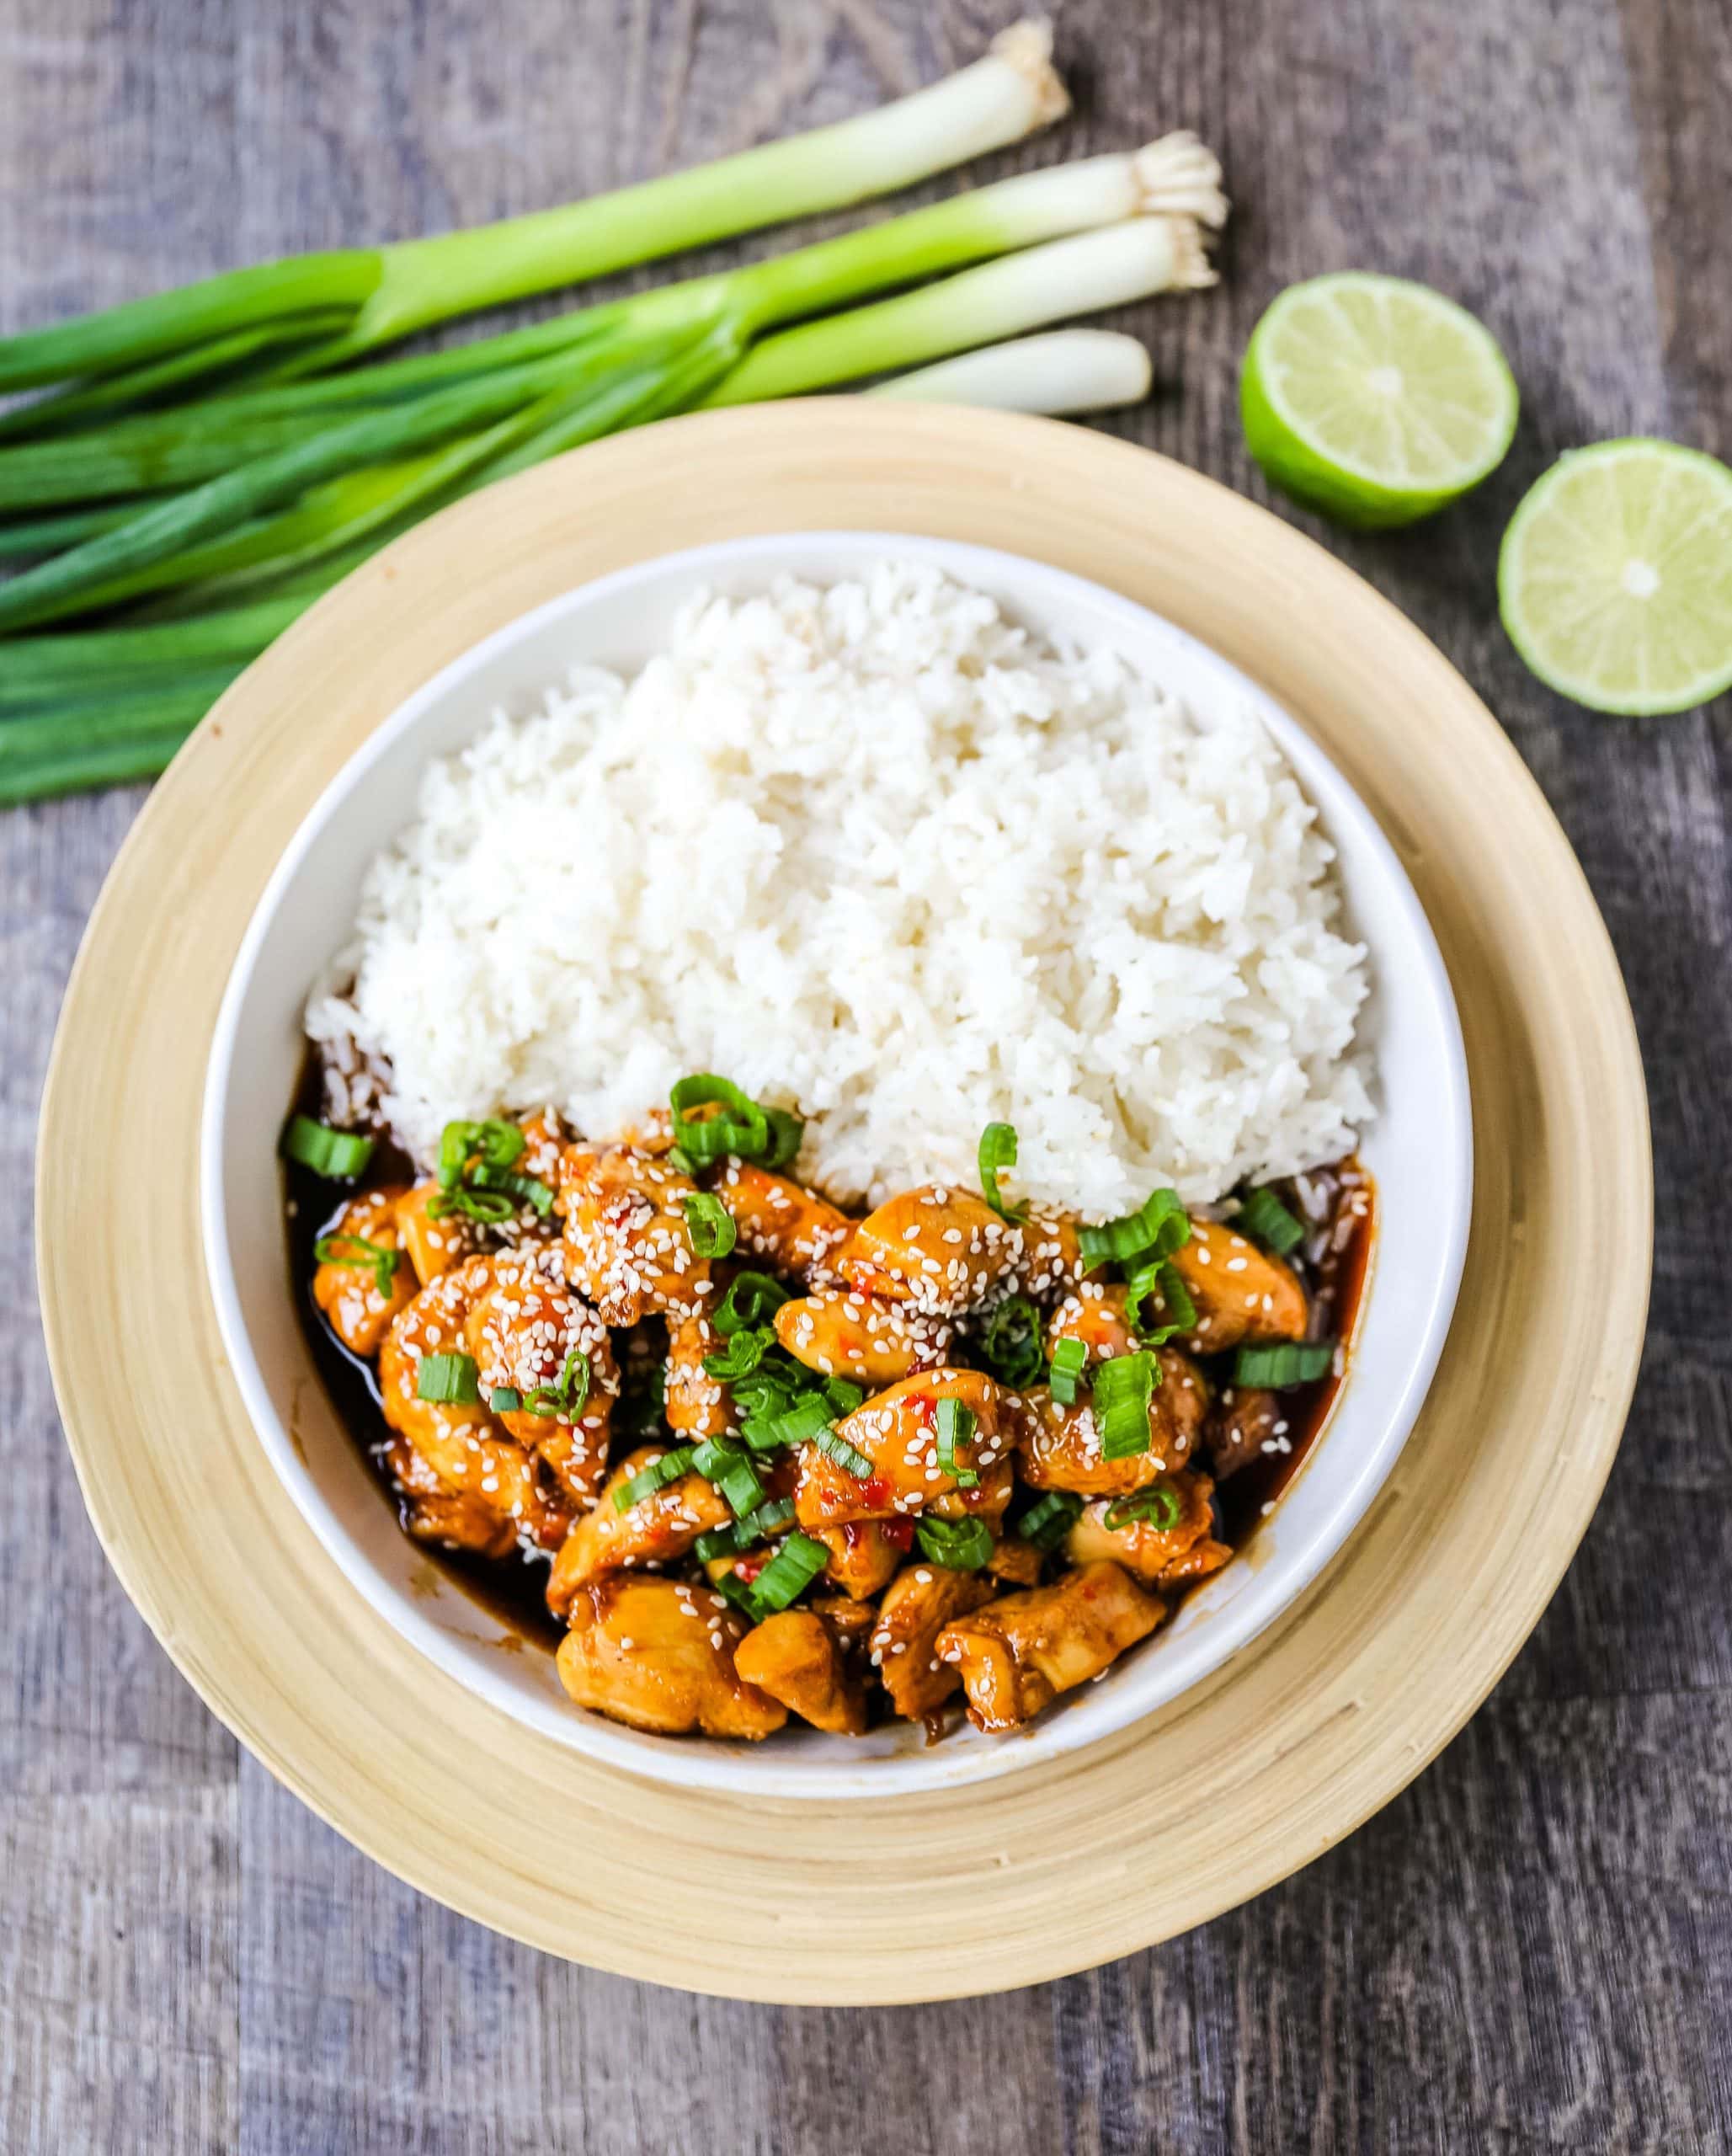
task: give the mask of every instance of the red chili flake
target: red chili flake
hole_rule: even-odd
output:
[[[916,1523],[911,1516],[902,1515],[878,1523],[885,1539],[894,1546],[905,1552],[913,1546]]]
[[[749,1584],[754,1582],[770,1558],[768,1551],[745,1556],[737,1561],[733,1568],[735,1576]]]

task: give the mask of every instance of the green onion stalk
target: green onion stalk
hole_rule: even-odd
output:
[[[26,434],[80,424],[96,414],[173,396],[237,372],[303,376],[330,369],[439,323],[788,220],[888,193],[1021,138],[1063,116],[1069,98],[1050,65],[1050,34],[1042,24],[1021,23],[996,38],[987,56],[957,74],[870,114],[589,200],[468,231],[380,247],[310,254],[241,270],[0,342],[0,392],[59,387],[59,392],[6,416],[6,427]]]
[[[248,431],[261,419],[257,395],[187,411],[120,423],[123,451],[110,470],[86,482],[106,497],[123,493],[128,479],[154,488],[173,447],[192,452],[200,429],[209,424],[213,473],[0,584],[0,635],[212,579],[290,565],[575,444],[696,403],[715,390],[731,401],[810,387],[894,364],[898,344],[947,349],[1003,334],[1015,307],[987,297],[997,324],[941,346],[917,293],[914,328],[876,333],[857,317],[829,324],[813,355],[802,341],[785,358],[772,330],[862,296],[1052,239],[1136,219],[1163,267],[1158,282],[1182,286],[1207,277],[1196,218],[1170,208],[1163,145],[1137,154],[1100,157],[1014,178],[847,235],[731,271],[688,280],[429,360],[389,363],[372,375],[414,370],[408,388],[386,403],[330,403],[335,383],[273,391],[266,437]],[[759,339],[767,388],[738,387],[735,366]],[[8,466],[41,456],[35,446],[0,452],[0,505],[8,502]],[[312,400],[296,431],[280,440],[286,396]],[[870,355],[862,366],[838,362],[855,337]],[[86,441],[83,468],[88,476],[101,444]]]
[[[821,390],[871,374],[941,363],[872,392],[1063,412],[1131,400],[1147,390],[1148,356],[1132,340],[1085,332],[1024,338],[1053,320],[1209,281],[1196,216],[1151,205],[1132,159],[1106,158],[1025,177],[801,253],[647,296],[568,351],[516,363],[357,414],[182,494],[0,588],[0,616],[11,625],[147,600],[119,623],[0,639],[0,803],[158,771],[225,683],[348,570],[432,510],[562,449],[675,411]],[[797,317],[959,261],[974,264],[919,289],[810,322]],[[980,265],[994,247],[1017,250]]]

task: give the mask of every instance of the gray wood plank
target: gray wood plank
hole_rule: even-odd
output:
[[[1732,177],[1732,24],[1718,0],[1370,0],[1345,10],[1299,0],[1068,0],[1054,12],[1082,109],[1066,130],[982,165],[978,178],[1195,125],[1223,154],[1237,209],[1218,293],[1125,313],[1155,350],[1160,387],[1150,408],[1107,424],[1263,499],[1236,424],[1237,360],[1258,311],[1284,282],[1348,264],[1399,270],[1450,289],[1498,329],[1524,387],[1524,424],[1508,465],[1472,502],[1420,533],[1344,536],[1276,504],[1376,583],[1444,647],[1507,725],[1574,840],[1625,963],[1651,1087],[1661,1216],[1648,1364],[1607,1502],[1548,1616],[1487,1708],[1410,1791],[1345,1845],[1256,1903],[1160,1950],[1038,1991],[904,2012],[786,2012],[694,1999],[547,1961],[420,1900],[333,1836],[232,1745],[155,1649],[101,1561],[56,1433],[35,1313],[26,1217],[33,1117],[53,1013],[85,910],[139,797],[124,793],[1,817],[0,1460],[16,1497],[0,1529],[0,1625],[13,1675],[0,1716],[0,1819],[8,1921],[0,1935],[0,2074],[9,2149],[349,2151],[1024,2149],[1712,2150],[1732,2148],[1732,1381],[1724,1319],[1732,979],[1731,712],[1636,725],[1575,712],[1527,676],[1496,625],[1495,542],[1519,491],[1562,446],[1617,430],[1671,432],[1726,454],[1732,420],[1732,269],[1724,227]],[[251,258],[505,215],[838,115],[939,73],[1019,11],[1014,0],[345,0],[234,11],[213,0],[13,0],[0,14],[0,328],[40,320]]]

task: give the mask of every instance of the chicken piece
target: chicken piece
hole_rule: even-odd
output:
[[[567,1284],[562,1246],[532,1244],[467,1261],[482,1286],[465,1321],[463,1342],[477,1364],[479,1387],[484,1401],[499,1387],[517,1390],[525,1405],[501,1413],[498,1420],[516,1442],[543,1460],[579,1507],[592,1502],[606,1474],[610,1418],[621,1385],[608,1333],[597,1312]],[[557,1387],[575,1354],[588,1358],[588,1395],[575,1418],[543,1398],[543,1413],[528,1405],[533,1394]]]
[[[1068,1407],[1056,1401],[1046,1388],[1034,1388],[1023,1396],[1019,1440],[1021,1478],[1033,1489],[1064,1489],[1086,1496],[1122,1497],[1140,1490],[1182,1464],[1194,1449],[1207,1405],[1207,1390],[1200,1374],[1184,1355],[1171,1348],[1154,1350],[1162,1375],[1149,1404],[1150,1444],[1146,1451],[1113,1460],[1103,1458],[1091,1397],[1084,1396]]]
[[[927,1515],[951,1521],[978,1517],[997,1534],[1015,1490],[1015,1456],[1007,1449],[1003,1457],[978,1465],[978,1484],[973,1488],[959,1487],[940,1493],[923,1508]]]
[[[463,1331],[472,1307],[490,1276],[489,1262],[482,1257],[441,1275],[418,1293],[394,1321],[381,1346],[378,1369],[381,1409],[387,1424],[407,1440],[448,1492],[473,1499],[542,1547],[557,1547],[570,1524],[573,1509],[562,1492],[544,1481],[541,1465],[509,1436],[484,1402],[434,1402],[418,1397],[419,1366],[425,1355],[466,1353]]]
[[[996,1542],[985,1569],[994,1580],[1015,1587],[1031,1587],[1038,1582],[1044,1559],[1039,1548],[1015,1533]]]
[[[957,1670],[938,1657],[936,1642],[946,1625],[989,1602],[995,1590],[991,1581],[978,1574],[920,1563],[901,1572],[886,1591],[871,1636],[871,1657],[897,1714],[912,1721],[930,1713],[957,1689],[961,1680]]]
[[[811,1609],[788,1609],[769,1616],[746,1635],[735,1651],[734,1665],[738,1676],[817,1728],[834,1733],[861,1735],[867,1726],[864,1685],[857,1670],[850,1667],[840,1639],[823,1616]]]
[[[523,1118],[519,1124],[525,1140],[525,1150],[512,1165],[514,1172],[533,1177],[557,1192],[559,1177],[559,1159],[568,1141],[561,1118],[550,1107]]]
[[[648,1309],[676,1320],[700,1311],[715,1288],[709,1261],[695,1256],[682,1201],[699,1194],[695,1182],[663,1161],[622,1146],[598,1150],[573,1145],[560,1155],[558,1209],[563,1217],[570,1277],[610,1326],[634,1326]]]
[[[1179,1591],[1222,1569],[1234,1556],[1233,1547],[1207,1535],[1175,1559],[1159,1575],[1154,1584],[1164,1591]]]
[[[875,1396],[834,1426],[834,1434],[871,1462],[871,1473],[858,1477],[811,1442],[800,1447],[795,1502],[799,1524],[809,1531],[854,1520],[891,1518],[915,1512],[949,1492],[957,1493],[962,1514],[989,1509],[998,1501],[997,1486],[988,1486],[985,1470],[1008,1457],[1013,1437],[1000,1403],[1007,1397],[990,1379],[978,1372],[948,1369],[909,1377]],[[939,1467],[936,1428],[937,1402],[948,1396],[959,1400],[976,1418],[973,1433],[957,1450],[957,1465],[981,1475],[981,1486],[960,1491],[956,1477]]]
[[[1031,1204],[1020,1222],[1025,1242],[1021,1281],[1021,1290],[1043,1303],[1075,1290],[1084,1283],[1095,1283],[1105,1270],[1104,1264],[1087,1265],[1082,1256],[1079,1235],[1080,1223],[1072,1216]]]
[[[909,1305],[893,1304],[855,1290],[823,1289],[783,1305],[772,1321],[779,1343],[799,1362],[825,1374],[838,1374],[870,1388],[886,1386],[914,1373],[943,1367],[952,1336],[950,1325],[919,1314]]]
[[[1023,1230],[972,1193],[930,1184],[901,1194],[881,1205],[860,1223],[837,1263],[842,1276],[857,1291],[905,1304],[930,1316],[953,1316],[988,1304],[1017,1278],[1026,1255]]]
[[[1225,1480],[1261,1456],[1266,1449],[1273,1451],[1287,1431],[1287,1419],[1278,1393],[1265,1388],[1235,1386],[1224,1389],[1211,1406],[1205,1425],[1204,1439],[1218,1481]]]
[[[1141,1345],[1126,1315],[1127,1290],[1124,1286],[1090,1282],[1069,1289],[1054,1308],[1047,1324],[1045,1350],[1049,1362],[1058,1344],[1069,1338],[1082,1342],[1090,1364],[1137,1352]]]
[[[476,1495],[453,1495],[404,1438],[394,1433],[384,1447],[384,1458],[399,1498],[399,1516],[403,1529],[413,1539],[448,1549],[466,1550],[493,1560],[509,1555],[518,1543],[515,1524],[496,1514]]]
[[[1196,1330],[1186,1344],[1193,1353],[1217,1353],[1245,1342],[1258,1344],[1304,1338],[1308,1314],[1305,1294],[1292,1268],[1224,1225],[1193,1218],[1190,1239],[1175,1252],[1171,1261],[1182,1278],[1199,1315]]]
[[[560,1546],[552,1568],[546,1592],[549,1607],[556,1615],[563,1615],[580,1585],[612,1572],[667,1562],[684,1556],[702,1533],[728,1524],[733,1516],[725,1500],[706,1477],[691,1471],[619,1510],[615,1496],[636,1474],[660,1460],[669,1447],[651,1443],[631,1453],[610,1474],[592,1509],[579,1518]]]
[[[417,1184],[397,1201],[397,1225],[402,1247],[408,1251],[416,1275],[424,1288],[482,1249],[482,1237],[478,1225],[457,1211],[434,1214],[429,1209],[443,1194],[436,1180]]]
[[[855,1224],[826,1201],[785,1177],[730,1156],[723,1166],[714,1189],[736,1223],[741,1248],[768,1261],[778,1270],[801,1277],[814,1288],[834,1284],[837,1278],[832,1262],[855,1232]]]
[[[706,1373],[701,1366],[705,1357],[722,1351],[726,1344],[701,1312],[669,1322],[663,1416],[670,1428],[693,1440],[724,1435],[738,1430],[738,1417],[730,1390],[725,1384]]]
[[[588,1582],[570,1603],[570,1628],[556,1658],[561,1680],[573,1701],[636,1729],[680,1735],[700,1730],[708,1736],[759,1741],[786,1725],[786,1707],[739,1677],[733,1657],[746,1626],[718,1596],[704,1588],[663,1579],[613,1576]]]
[[[936,1657],[957,1670],[967,1694],[969,1716],[978,1727],[990,1733],[1012,1729],[1042,1710],[1055,1697],[1099,1675],[1125,1650],[1154,1630],[1166,1614],[1166,1604],[1145,1592],[1117,1564],[1103,1561],[1068,1572],[1053,1586],[1000,1597],[989,1606],[948,1623],[937,1637]]]
[[[402,1257],[397,1211],[402,1192],[385,1188],[366,1193],[351,1200],[322,1241],[342,1256],[318,1262],[313,1277],[312,1294],[340,1341],[353,1353],[370,1360],[377,1352],[390,1325],[417,1292],[414,1273]],[[376,1252],[392,1253],[382,1291]]]
[[[1065,1544],[1066,1556],[1074,1566],[1106,1561],[1116,1561],[1138,1579],[1152,1585],[1168,1585],[1168,1569],[1198,1545],[1212,1540],[1212,1481],[1202,1473],[1180,1471],[1150,1486],[1152,1493],[1165,1491],[1172,1496],[1173,1524],[1165,1526],[1142,1518],[1112,1528],[1106,1523],[1111,1501],[1100,1500],[1089,1505],[1071,1528]]]
[[[876,1595],[892,1578],[913,1545],[914,1522],[906,1518],[887,1520],[853,1519],[841,1525],[808,1530],[830,1553],[825,1577],[847,1597],[862,1600]]]

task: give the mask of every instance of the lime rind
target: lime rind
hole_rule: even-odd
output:
[[[1399,525],[1435,512],[1480,482],[1506,455],[1516,424],[1520,400],[1513,377],[1492,335],[1468,311],[1426,286],[1371,273],[1344,272],[1308,280],[1279,295],[1259,322],[1248,347],[1241,381],[1241,410],[1249,447],[1271,480],[1293,496],[1346,521],[1362,525]]]
[[[1499,598],[1506,632],[1526,664],[1547,686],[1591,709],[1616,716],[1660,716],[1694,708],[1732,688],[1732,471],[1705,453],[1652,438],[1631,436],[1568,453],[1532,487],[1509,522],[1499,555]]]

